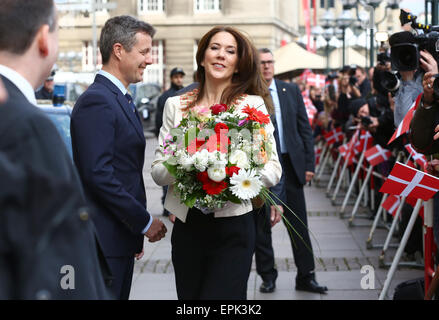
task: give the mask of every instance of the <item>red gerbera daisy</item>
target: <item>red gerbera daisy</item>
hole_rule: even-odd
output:
[[[260,111],[255,108],[251,108],[251,107],[247,105],[247,106],[243,108],[242,112],[248,114],[247,120],[255,121],[261,124],[268,124],[270,120],[270,116]]]

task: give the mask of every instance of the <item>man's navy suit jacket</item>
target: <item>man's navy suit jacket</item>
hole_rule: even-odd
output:
[[[128,100],[114,84],[102,75],[97,75],[94,82],[78,100],[72,113],[71,127],[72,143],[74,160],[82,180],[87,198],[96,209],[93,218],[105,256],[110,257],[132,256],[142,250],[144,237],[141,232],[147,225],[151,218],[146,209],[146,197],[143,176],[143,171],[145,147],[145,139],[140,119],[129,104]]]
[[[310,126],[302,95],[297,85],[288,83],[278,80],[274,80],[277,88],[277,92],[282,115],[283,135],[286,148],[292,165],[299,181],[303,186],[306,182],[305,175],[306,171],[314,172],[315,168],[315,163],[314,146],[311,126]],[[285,200],[285,195],[283,191],[284,183],[288,183],[283,176],[279,184],[272,189],[282,200]],[[277,132],[275,135],[278,154],[281,159],[280,141],[278,136],[277,121],[275,125]],[[275,120],[274,114],[271,119]]]

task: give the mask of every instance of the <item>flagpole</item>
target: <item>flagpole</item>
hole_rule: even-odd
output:
[[[392,279],[397,267],[410,235],[418,215],[422,203],[422,199],[418,199],[415,207],[413,211],[410,219],[405,231],[402,239],[395,256],[389,271],[386,278],[384,285],[379,297],[379,300],[383,300],[386,296]]]
[[[382,205],[387,198],[389,194],[384,194],[381,202],[377,212],[371,229],[369,235],[368,239],[366,241],[366,246],[368,249],[380,247],[383,247],[383,245],[372,245],[372,243],[373,235],[377,227],[380,215],[382,210],[383,210]],[[398,152],[398,154],[395,162],[399,162],[403,154],[402,152]]]

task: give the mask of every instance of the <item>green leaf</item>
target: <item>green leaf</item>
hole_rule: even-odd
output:
[[[233,203],[237,204],[241,204],[242,201],[237,197],[233,195],[231,195],[228,200]]]
[[[195,205],[197,198],[196,196],[192,196],[185,200],[184,204],[188,207],[191,208]]]
[[[172,165],[166,162],[166,161],[164,162],[163,163],[163,164],[168,171],[173,177],[177,177],[178,170],[177,169],[177,165]]]

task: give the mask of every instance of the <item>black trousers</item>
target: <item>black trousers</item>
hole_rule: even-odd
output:
[[[290,160],[289,154],[282,154],[282,163],[283,173],[285,176],[285,182],[286,204],[297,216],[297,218],[285,208],[283,213],[295,231],[291,229],[284,220],[285,225],[289,231],[290,240],[292,245],[293,254],[297,270],[296,280],[303,280],[314,276],[313,273],[315,268],[314,257],[308,229],[307,214],[303,186],[298,179]],[[303,238],[299,239],[298,233]]]
[[[256,237],[255,256],[256,268],[257,272],[261,277],[264,282],[271,281],[276,281],[278,275],[278,271],[276,270],[275,265],[274,252],[272,244],[272,234],[270,218],[270,210],[269,206],[264,206],[264,207],[254,211],[254,218],[256,229]]]
[[[250,273],[255,244],[255,227],[252,212],[239,216],[219,218],[214,218],[213,214],[206,215],[196,209],[190,209],[185,224],[176,218],[171,237],[172,249],[172,261],[174,266],[178,299],[183,300],[213,299],[232,300],[245,300],[247,296],[247,284]]]
[[[110,288],[111,292],[117,300],[128,300],[129,298],[131,287],[133,274],[134,264],[134,256],[132,257],[106,257],[107,262],[114,279]]]

